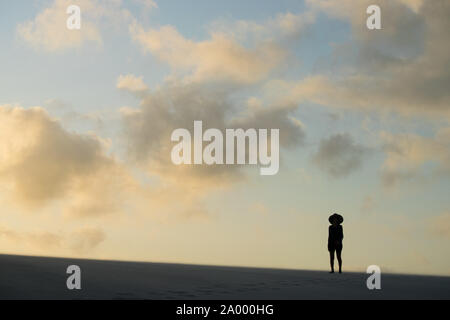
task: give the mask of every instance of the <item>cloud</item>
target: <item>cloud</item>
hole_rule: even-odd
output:
[[[262,23],[246,20],[234,20],[220,19],[213,22],[210,26],[211,33],[225,34],[239,42],[246,42],[255,43],[267,41],[271,41],[275,43],[285,45],[289,42],[297,43],[302,33],[316,21],[316,14],[310,10],[305,10],[304,12],[298,13],[287,12],[278,14],[273,18],[268,19]]]
[[[127,146],[127,156],[143,170],[150,180],[157,181],[141,193],[140,199],[147,199],[146,204],[154,212],[165,212],[173,214],[178,211],[178,216],[203,218],[208,216],[204,203],[206,196],[245,180],[246,176],[244,166],[234,165],[207,165],[193,166],[185,165],[177,166],[172,163],[170,156],[174,144],[171,140],[171,134],[175,129],[186,128],[192,132],[195,119],[203,121],[203,128],[216,128],[224,132],[226,128],[244,128],[267,129],[276,128],[280,129],[280,147],[285,148],[293,148],[302,144],[304,137],[304,132],[300,121],[296,120],[292,113],[296,110],[260,105],[255,107],[255,100],[238,102],[231,98],[237,89],[172,79],[155,90],[144,95],[141,99],[139,108],[125,108],[121,109],[125,142]]]
[[[19,232],[3,226],[0,226],[0,238],[13,243],[15,247],[30,248],[46,254],[49,252],[63,254],[72,253],[83,255],[89,253],[101,244],[106,239],[106,235],[100,228],[92,227],[86,227],[67,233],[59,233],[44,231],[25,231]]]
[[[156,148],[150,148],[151,154],[142,156],[146,171],[140,172],[139,177],[133,176],[133,165],[120,162],[107,153],[108,142],[92,134],[79,134],[65,130],[58,121],[51,118],[44,109],[37,107],[26,109],[16,106],[0,106],[0,135],[5,138],[0,146],[0,182],[4,186],[5,194],[14,205],[28,212],[37,212],[42,209],[54,207],[66,218],[75,219],[97,218],[107,216],[113,218],[125,213],[132,214],[145,214],[157,219],[172,215],[174,219],[182,217],[189,218],[206,217],[206,210],[201,202],[203,194],[199,194],[199,190],[204,190],[213,185],[213,179],[202,179],[208,176],[208,170],[199,171],[200,178],[189,170],[176,170],[163,160],[159,161],[163,156],[162,151]],[[81,252],[87,243],[73,240],[71,246]],[[169,147],[171,137],[160,133],[161,142]],[[159,179],[161,183],[147,183],[147,179]],[[229,181],[224,170],[221,177]],[[160,152],[158,157],[153,158],[155,152]],[[168,138],[162,142],[162,137]]]
[[[321,141],[318,150],[313,157],[313,163],[332,177],[338,178],[347,176],[362,166],[364,156],[368,153],[368,149],[354,142],[351,136],[347,134],[337,134]]]
[[[232,28],[225,28],[225,23],[216,23],[211,26],[209,39],[197,41],[185,38],[174,26],[145,29],[137,23],[131,24],[130,33],[134,41],[145,50],[171,66],[173,72],[162,85],[152,92],[148,90],[142,93],[127,89],[141,100],[139,108],[122,108],[123,126],[128,155],[152,177],[158,180],[160,186],[145,197],[161,210],[166,210],[158,204],[164,199],[178,199],[172,206],[178,202],[203,216],[205,211],[202,200],[207,194],[244,180],[246,176],[242,166],[175,166],[170,159],[171,150],[173,146],[170,137],[174,129],[182,128],[192,129],[195,120],[202,120],[204,128],[216,128],[224,132],[226,128],[280,129],[280,143],[282,148],[294,148],[302,144],[305,137],[304,126],[294,115],[296,107],[287,107],[261,102],[255,97],[235,99],[243,92],[266,80],[283,65],[287,52],[281,37],[286,40],[314,19],[307,15],[295,15],[290,13],[281,15],[263,25],[259,25],[242,21],[234,24]]]
[[[395,135],[383,132],[381,138],[384,144],[384,150],[386,154],[386,158],[383,165],[382,173],[383,181],[386,186],[392,186],[403,181],[409,181],[416,178],[421,178],[427,172],[436,177],[450,174],[450,132],[449,128],[443,128],[438,131],[435,137],[424,137],[414,134],[399,134]]]
[[[136,109],[127,108],[122,110],[122,114],[126,139],[128,140],[129,153],[134,159],[145,162],[152,161],[152,167],[160,170],[177,171],[170,158],[172,143],[170,137],[173,131],[178,128],[185,128],[192,129],[195,120],[202,120],[204,128],[216,128],[222,130],[230,128],[280,129],[280,143],[282,147],[292,147],[303,143],[304,133],[301,122],[295,119],[292,114],[294,110],[281,108],[273,106],[261,106],[257,107],[236,102],[231,99],[234,90],[221,87],[212,87],[207,84],[193,83],[185,83],[177,80],[168,82],[142,99],[140,108]],[[230,175],[235,169],[227,168],[227,166],[196,166],[189,170],[200,176],[208,176],[218,174]],[[147,124],[151,122],[151,127]]]
[[[332,18],[343,20],[350,23],[352,35],[357,42],[361,49],[365,50],[362,54],[372,53],[377,52],[382,58],[396,57],[400,57],[409,50],[416,52],[417,46],[423,43],[423,26],[424,18],[421,10],[423,9],[421,5],[413,5],[412,1],[390,0],[381,0],[376,3],[380,7],[381,11],[382,31],[377,31],[369,30],[366,26],[366,20],[369,15],[365,13],[367,8],[374,3],[369,0],[362,0],[357,2],[350,0],[345,0],[338,2],[331,0],[307,0],[307,4],[312,10],[323,12]]]
[[[270,78],[271,74],[285,67],[287,48],[306,26],[313,23],[315,17],[309,12],[300,14],[281,14],[261,24],[245,21],[231,22],[218,20],[209,26],[209,38],[195,41],[182,35],[175,27],[168,25],[157,28],[144,29],[141,25],[134,23],[129,28],[132,39],[144,49],[171,67],[172,73],[161,86],[153,92],[140,90],[140,93],[130,87],[139,87],[144,89],[145,85],[139,81],[139,85],[134,86],[122,84],[121,87],[141,99],[139,108],[126,107],[121,109],[127,154],[153,178],[160,184],[146,198],[161,210],[166,209],[159,205],[161,199],[171,199],[176,198],[178,203],[184,203],[187,208],[194,208],[189,212],[205,212],[202,201],[206,194],[231,185],[246,178],[245,171],[242,166],[173,166],[170,156],[173,145],[170,139],[171,133],[178,128],[192,129],[194,120],[202,120],[204,128],[217,128],[223,131],[228,128],[280,129],[280,143],[282,148],[294,148],[302,144],[305,137],[304,126],[294,115],[296,107],[279,105],[260,101],[257,97],[244,97],[236,99],[241,93],[258,85]]]
[[[416,13],[419,11],[425,0],[398,0],[402,3],[408,7]]]
[[[130,32],[134,41],[141,45],[144,50],[154,55],[171,66],[174,71],[187,75],[189,80],[198,81],[203,81],[207,79],[225,80],[245,84],[255,83],[264,79],[283,61],[285,54],[283,49],[271,42],[259,43],[252,48],[247,48],[236,41],[233,36],[222,33],[211,33],[211,39],[197,42],[185,38],[172,26],[164,26],[159,29],[146,29],[134,23],[130,28]]]
[[[227,99],[225,93],[220,90],[211,90],[197,84],[184,84],[176,81],[167,83],[159,88],[154,92],[147,93],[141,100],[139,109],[125,108],[121,109],[124,133],[124,138],[127,148],[128,161],[136,163],[149,179],[156,182],[140,189],[139,206],[150,208],[154,215],[164,220],[171,216],[178,217],[203,217],[207,216],[203,203],[204,198],[213,191],[226,187],[234,182],[242,179],[242,175],[236,166],[175,166],[172,162],[170,157],[173,146],[171,139],[172,131],[178,128],[185,128],[192,130],[194,120],[203,120],[204,127],[225,128],[225,119],[233,107]]]
[[[0,148],[0,181],[8,186],[17,204],[31,209],[40,208],[54,201],[65,199],[68,212],[84,215],[90,215],[111,212],[117,205],[116,189],[126,183],[126,175],[112,157],[106,155],[104,143],[99,137],[68,132],[56,121],[50,118],[44,109],[37,107],[26,109],[15,106],[0,106],[0,135],[4,138]]]
[[[315,21],[315,16],[310,10],[297,14],[289,12],[281,14],[262,23],[244,20],[237,21],[219,20],[215,21],[208,26],[209,34],[209,39],[198,41],[185,38],[174,26],[166,25],[158,29],[152,28],[146,30],[134,21],[129,28],[132,39],[148,52],[170,65],[177,76],[183,75],[186,80],[203,82],[207,80],[223,81],[240,84],[253,84],[267,79],[272,73],[282,66],[287,67],[286,60],[288,56],[287,48],[298,41],[301,32]]]
[[[411,115],[450,118],[450,94],[448,89],[450,82],[450,55],[450,42],[443,31],[450,28],[448,17],[450,13],[450,3],[444,0],[430,1],[378,1],[382,11],[382,30],[368,30],[365,26],[365,10],[371,1],[351,1],[309,0],[307,3],[312,10],[325,13],[334,18],[349,22],[353,37],[344,43],[336,43],[333,55],[333,65],[329,68],[332,72],[312,75],[299,81],[286,82],[280,81],[277,85],[284,90],[279,93],[281,99],[291,103],[298,103],[309,101],[332,107],[393,112],[407,116]]]
[[[207,211],[202,201],[207,192],[208,188],[224,186],[239,178],[239,173],[235,170],[226,170],[225,166],[214,168],[199,168],[175,167],[169,159],[171,146],[169,125],[178,126],[183,117],[171,119],[171,111],[164,116],[153,112],[157,105],[145,101],[141,115],[133,118],[125,112],[124,117],[129,124],[128,129],[135,130],[135,135],[127,136],[132,154],[127,160],[135,159],[144,170],[133,176],[134,164],[118,162],[115,158],[107,153],[108,142],[92,134],[79,134],[65,130],[60,123],[49,116],[44,109],[37,107],[26,109],[16,106],[0,106],[0,134],[5,138],[0,146],[0,178],[5,194],[14,205],[28,212],[37,212],[42,209],[54,207],[67,218],[73,219],[102,217],[106,215],[116,217],[125,212],[166,220],[171,216],[175,218],[207,218]],[[153,117],[163,126],[154,128],[144,123],[142,128],[137,125],[139,121],[147,121]],[[169,90],[160,101],[170,103],[170,95],[175,92]],[[195,101],[191,101],[191,107],[195,108]],[[74,245],[82,248],[86,244]],[[193,95],[193,99],[200,97]],[[154,98],[148,95],[149,100]]]
[[[429,233],[435,236],[443,238],[447,238],[450,239],[450,212],[446,212],[438,216],[436,216],[429,218],[428,223],[428,229]]]
[[[100,244],[106,239],[106,235],[102,230],[98,228],[87,227],[76,231],[72,233],[69,240],[70,242],[69,246],[74,252],[83,254],[88,252],[95,248]]]
[[[246,108],[241,112],[236,114],[230,121],[229,127],[234,128],[242,128],[246,130],[252,128],[276,128],[280,129],[280,146],[287,148],[303,145],[306,136],[304,124],[294,116],[295,108],[286,108],[273,105],[267,105],[250,98],[247,102]]]
[[[375,197],[368,195],[370,196],[366,196],[363,201],[361,207],[361,212],[366,213],[371,213],[376,207],[376,202],[374,198]]]
[[[108,118],[107,111],[101,111],[97,110],[93,111],[87,113],[78,111],[74,106],[59,99],[49,99],[44,102],[43,107],[52,117],[56,117],[66,129],[68,127],[72,128],[78,125],[82,126],[84,128],[90,127],[92,131],[93,130],[99,131],[103,130],[106,123],[105,118]]]
[[[151,9],[158,8],[158,7],[157,3],[153,0],[134,0],[134,1],[148,9]]]
[[[0,236],[7,240],[15,243],[16,244],[26,244],[38,249],[42,250],[46,250],[58,248],[61,246],[63,238],[62,236],[57,234],[45,231],[46,232],[27,232],[21,233],[5,227],[0,226]]]
[[[102,45],[102,40],[101,26],[104,22],[109,27],[119,24],[127,23],[133,19],[132,15],[128,10],[123,8],[121,0],[54,0],[50,6],[38,13],[34,19],[22,23],[17,26],[17,33],[19,37],[35,49],[53,53],[81,47],[86,44],[91,44]],[[69,5],[76,5],[80,7],[81,11],[81,28],[78,30],[69,30],[66,25],[70,15],[66,12]],[[141,4],[147,6],[151,6],[153,2],[149,0],[145,1],[141,0]]]
[[[129,75],[120,75],[117,81],[117,88],[119,89],[128,91],[133,93],[144,92],[144,91],[148,90],[148,88],[143,81],[143,77],[137,77],[131,74],[127,74]]]
[[[90,11],[97,10],[94,1],[84,0],[75,2],[80,6],[82,14],[82,26],[80,30],[70,30],[66,27],[66,23],[69,16],[66,11],[69,6],[74,4],[74,1],[68,0],[55,0],[52,5],[41,12],[32,20],[20,24],[17,28],[18,35],[25,41],[36,49],[40,49],[46,51],[53,52],[80,47],[85,43],[92,43],[101,44],[102,41],[100,32],[97,26],[87,18]]]
[[[60,247],[62,243],[63,239],[63,237],[57,234],[56,234],[49,232],[42,232],[38,233],[34,232],[32,233],[28,233],[23,236],[22,240],[42,250],[46,250],[53,249]]]

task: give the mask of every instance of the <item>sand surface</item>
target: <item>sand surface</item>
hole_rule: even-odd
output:
[[[381,290],[368,290],[366,286],[367,274],[359,273],[327,274],[327,272],[312,271],[227,267],[170,264],[48,258],[47,258],[0,255],[0,299],[148,299],[152,300],[191,299],[353,299],[450,299],[450,277],[441,277],[382,274]],[[81,290],[67,290],[66,281],[69,276],[66,272],[67,267],[74,264],[81,268]]]

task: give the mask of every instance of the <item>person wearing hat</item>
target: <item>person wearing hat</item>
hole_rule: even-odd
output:
[[[338,260],[339,266],[339,273],[342,273],[342,263],[341,254],[343,246],[342,243],[343,237],[343,229],[342,227],[343,217],[336,213],[329,217],[329,221],[331,224],[329,227],[328,246],[328,250],[330,254],[330,260],[331,272],[329,273],[334,273],[334,255],[335,251]]]

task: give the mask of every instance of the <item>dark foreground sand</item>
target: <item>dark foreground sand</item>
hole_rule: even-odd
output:
[[[450,277],[413,276],[405,275],[382,274],[382,290],[369,291],[366,286],[367,274],[359,273],[329,274],[325,272],[312,271],[265,269],[146,263],[30,257],[0,255],[0,299],[183,299],[450,299]],[[82,289],[71,291],[66,288],[66,268],[73,264],[80,266],[82,273]]]

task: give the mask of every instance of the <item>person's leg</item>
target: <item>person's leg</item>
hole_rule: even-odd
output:
[[[339,273],[342,273],[342,259],[341,257],[342,247],[338,248],[337,247],[336,253],[339,266]]]
[[[329,250],[330,255],[330,259],[331,273],[334,273],[334,249],[330,249],[332,250]]]

